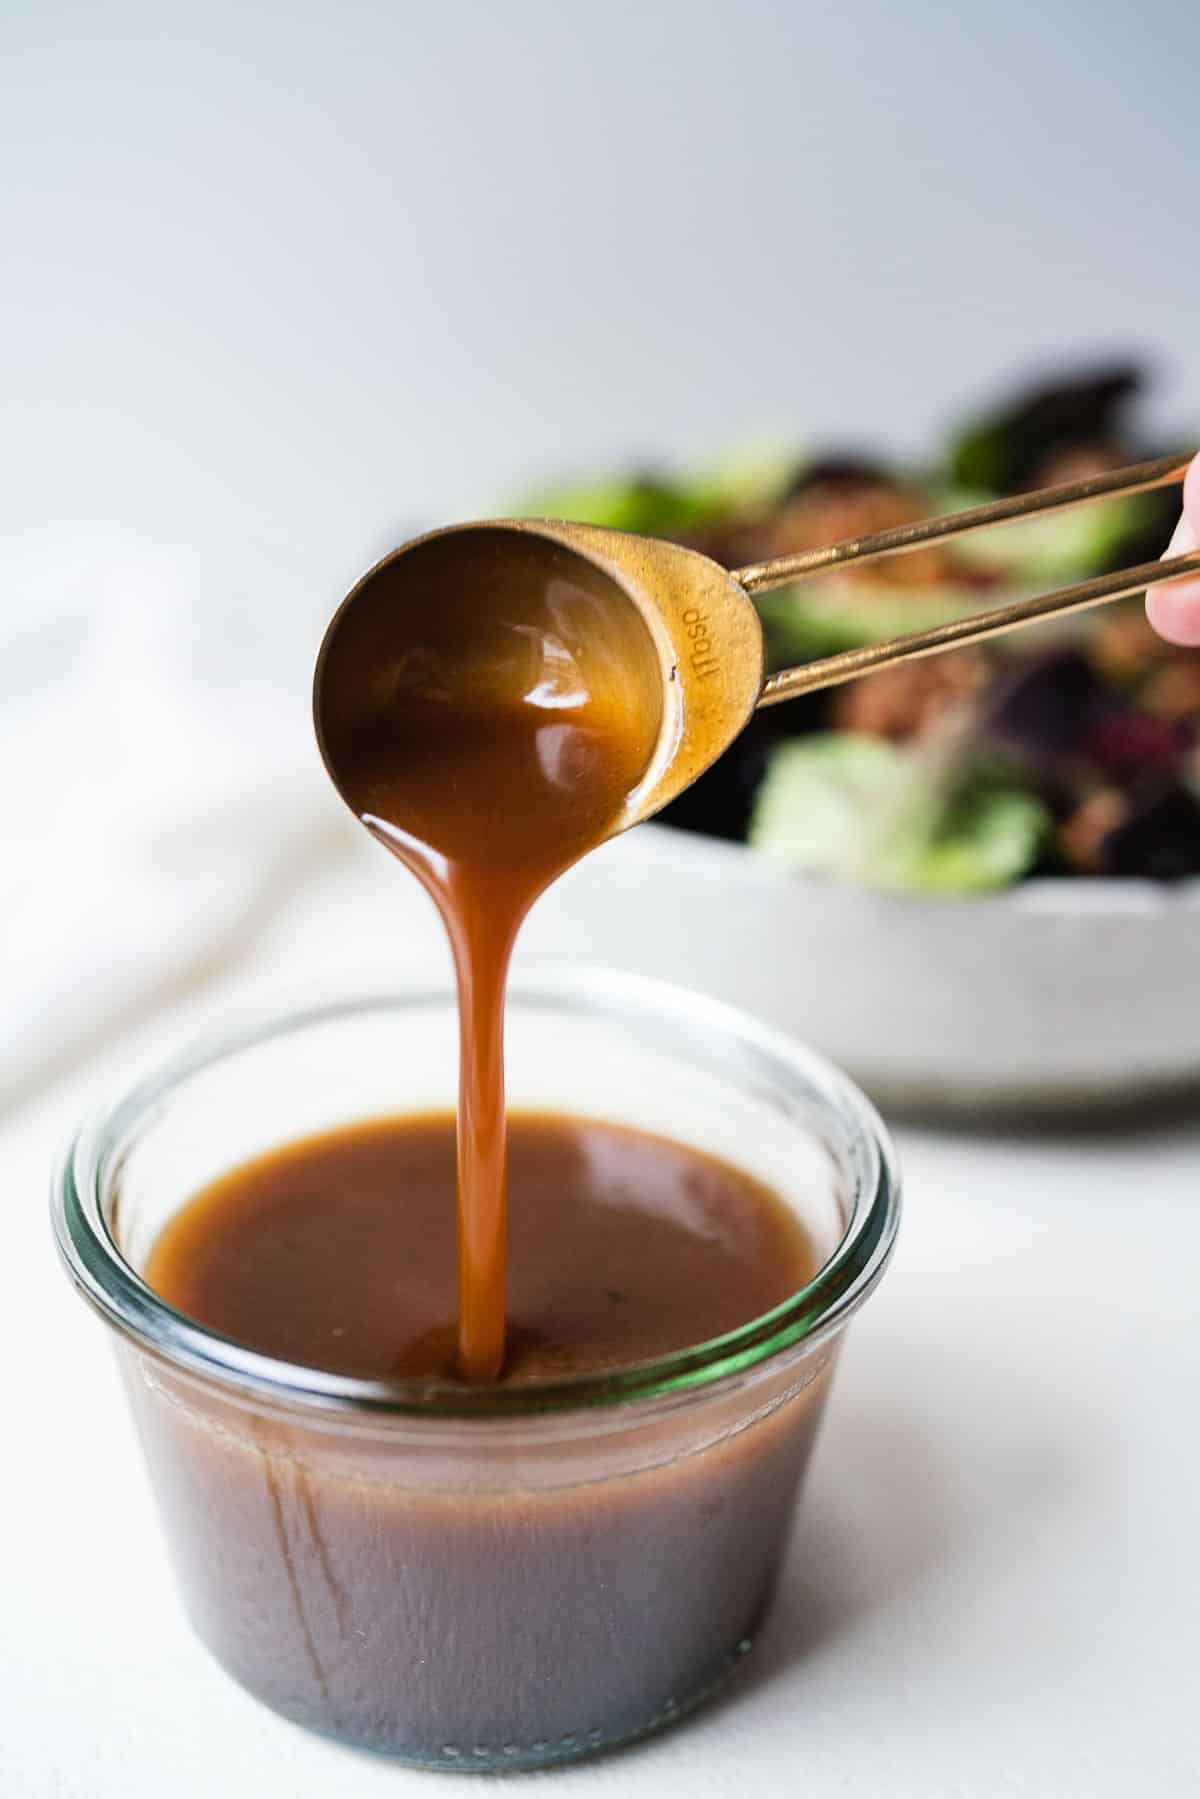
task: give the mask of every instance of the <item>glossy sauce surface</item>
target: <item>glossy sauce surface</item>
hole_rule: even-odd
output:
[[[194,1198],[163,1232],[153,1249],[145,1277],[171,1304],[226,1336],[281,1358],[360,1376],[453,1376],[456,1364],[454,1249],[455,1119],[447,1113],[375,1120],[290,1144],[230,1172]],[[722,1335],[771,1309],[811,1278],[818,1260],[800,1223],[767,1188],[723,1162],[657,1136],[578,1118],[518,1114],[509,1119],[509,1330],[504,1379],[514,1382],[627,1366]]]

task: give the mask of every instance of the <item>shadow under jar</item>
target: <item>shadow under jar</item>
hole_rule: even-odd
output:
[[[573,973],[515,983],[508,1002],[506,1061],[510,1107],[605,1120],[667,1136],[743,1168],[792,1207],[824,1260],[813,1280],[769,1313],[715,1340],[621,1371],[505,1386],[355,1379],[277,1360],[221,1337],[172,1309],[139,1276],[162,1228],[207,1182],[268,1149],[355,1120],[444,1108],[456,1090],[458,1017],[450,990],[339,1001],[198,1048],[83,1131],[64,1160],[54,1197],[57,1241],[75,1283],[111,1326],[187,1609],[198,1634],[233,1677],[276,1710],[317,1730],[417,1765],[485,1771],[539,1767],[614,1746],[672,1721],[703,1699],[749,1648],[772,1593],[845,1324],[881,1275],[895,1236],[899,1195],[890,1148],[875,1113],[853,1086],[821,1059],[731,1010],[664,986],[606,974]]]

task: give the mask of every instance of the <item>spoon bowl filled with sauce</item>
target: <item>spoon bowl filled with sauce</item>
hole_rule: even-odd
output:
[[[485,528],[435,535],[384,561],[349,596],[329,628],[317,665],[315,711],[321,753],[337,787],[359,818],[426,886],[447,928],[459,984],[462,1042],[458,1146],[459,1369],[467,1379],[495,1378],[504,1357],[505,1167],[502,1004],[508,965],[519,925],[540,893],[582,855],[620,827],[635,790],[647,776],[664,732],[658,665],[651,628],[617,583],[570,551],[517,533]]]

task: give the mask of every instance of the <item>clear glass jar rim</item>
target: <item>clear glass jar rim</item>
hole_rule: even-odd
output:
[[[324,1022],[361,1014],[455,1004],[447,983],[346,996],[253,1020],[233,1030],[199,1041],[83,1125],[55,1169],[51,1215],[59,1252],[76,1287],[111,1326],[167,1362],[253,1397],[328,1411],[427,1418],[490,1419],[576,1411],[703,1390],[838,1330],[874,1287],[892,1251],[899,1216],[899,1180],[893,1146],[875,1109],[853,1082],[824,1057],[733,1007],[655,979],[581,966],[512,978],[509,1002],[530,1010],[559,1011],[733,1041],[765,1070],[798,1085],[842,1131],[844,1147],[861,1149],[863,1165],[846,1231],[834,1252],[810,1282],[775,1308],[720,1338],[604,1375],[575,1375],[508,1388],[409,1380],[386,1381],[333,1374],[263,1354],[207,1329],[170,1306],[138,1277],[111,1236],[104,1210],[104,1181],[112,1159],[141,1118],[166,1103],[173,1088],[226,1056]]]

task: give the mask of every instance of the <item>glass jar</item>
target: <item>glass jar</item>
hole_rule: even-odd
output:
[[[421,1766],[495,1771],[539,1767],[619,1744],[675,1720],[704,1698],[750,1647],[773,1589],[845,1324],[878,1280],[894,1242],[899,1197],[892,1153],[875,1112],[854,1086],[820,1058],[728,1008],[649,981],[575,971],[514,982],[506,1016],[509,1107],[583,1115],[655,1131],[737,1163],[794,1206],[826,1260],[814,1279],[771,1312],[717,1340],[627,1369],[506,1389],[354,1379],[282,1362],[223,1338],[170,1308],[140,1278],[157,1232],[203,1185],[242,1161],[290,1140],[355,1120],[452,1106],[457,1078],[457,1011],[449,989],[338,1001],[200,1045],[81,1131],[55,1180],[54,1215],[59,1247],[75,1283],[112,1329],[185,1603],[198,1634],[235,1679],[278,1711],[315,1729]]]

